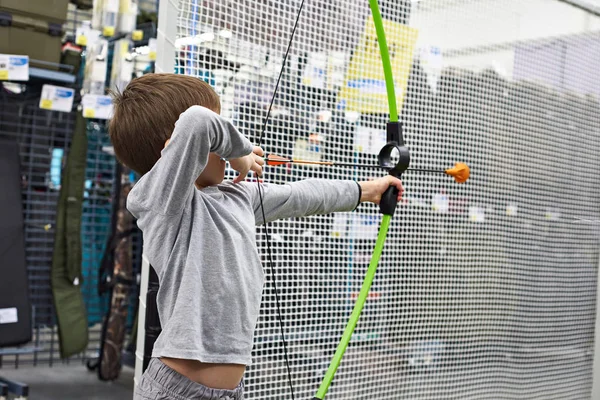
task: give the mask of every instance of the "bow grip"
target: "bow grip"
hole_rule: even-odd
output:
[[[381,167],[388,170],[389,174],[395,177],[400,178],[410,165],[410,153],[407,147],[405,147],[402,131],[402,125],[398,122],[390,122],[387,126],[387,138],[388,142],[382,149],[379,154],[379,163]],[[397,204],[398,189],[394,186],[390,186],[383,195],[380,204],[380,211],[385,215],[389,215],[393,216],[395,212]],[[398,158],[396,162],[392,161],[392,155],[395,151],[394,157]]]
[[[380,210],[384,215],[388,215],[393,216],[395,212],[397,204],[397,198],[399,191],[395,186],[390,186],[385,192],[382,197],[380,203]]]

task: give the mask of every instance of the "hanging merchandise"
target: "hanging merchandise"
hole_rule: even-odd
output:
[[[110,290],[111,296],[110,309],[104,319],[103,324],[100,353],[98,359],[88,363],[88,368],[97,369],[99,380],[114,380],[118,378],[122,365],[121,355],[124,345],[129,305],[129,295],[133,283],[132,250],[133,217],[126,208],[127,196],[132,187],[129,171],[117,163],[115,178],[113,205],[113,217],[111,234],[108,240],[99,271],[98,292],[100,297]]]
[[[149,51],[148,56],[151,62],[152,61],[156,61],[157,43],[157,42],[156,38],[150,38],[148,44]]]
[[[79,46],[87,46],[92,48],[101,35],[101,31],[96,29],[92,29],[92,25],[90,21],[83,21],[80,26],[76,28],[75,44]]]
[[[114,36],[116,28],[118,24],[118,12],[120,7],[119,0],[103,0],[102,21],[102,28],[103,36],[108,37]]]
[[[373,17],[369,17],[365,23],[366,25],[361,38],[355,50],[348,70],[346,75],[345,84],[339,95],[339,102],[345,105],[346,111],[355,111],[365,113],[385,113],[388,108],[385,76],[381,66],[381,59]],[[389,32],[388,42],[392,68],[395,81],[386,83],[395,86],[397,103],[401,107],[404,99],[413,58],[413,52],[418,34],[417,30],[397,22],[383,20],[385,32]]]
[[[98,39],[92,44],[88,44],[83,88],[85,93],[90,94],[101,95],[105,94],[107,70],[107,59],[109,43],[106,39]]]
[[[133,58],[130,52],[132,45],[131,39],[121,39],[114,43],[114,48],[112,62],[111,81],[111,87],[115,88],[120,91],[122,91],[132,79],[134,71],[134,65]]]
[[[138,7],[137,0],[120,0],[119,16],[118,21],[118,33],[132,33],[136,27],[138,11]]]
[[[88,342],[88,331],[86,311],[81,290],[82,278],[81,220],[87,152],[86,120],[78,112],[71,146],[67,159],[57,206],[57,216],[55,228],[55,237],[51,273],[51,283],[58,328],[61,358],[66,358],[85,350]]]
[[[120,0],[94,0],[92,24],[93,28],[101,31],[103,36],[108,37],[113,37],[118,24],[118,20],[120,5]]]

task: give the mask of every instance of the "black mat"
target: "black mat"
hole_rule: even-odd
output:
[[[0,347],[11,346],[29,342],[31,338],[31,311],[29,297],[24,241],[24,228],[21,191],[21,177],[19,147],[15,141],[0,140]]]

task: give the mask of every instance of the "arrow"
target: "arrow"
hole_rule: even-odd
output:
[[[279,166],[289,164],[316,165],[358,168],[383,168],[379,165],[367,165],[347,163],[341,163],[326,161],[313,161],[297,159],[289,159],[275,155],[268,155],[265,159],[266,165],[271,166]],[[427,173],[445,174],[453,177],[457,183],[464,183],[470,178],[470,169],[465,163],[456,163],[454,167],[446,170],[427,169],[409,168],[406,170],[409,171]]]

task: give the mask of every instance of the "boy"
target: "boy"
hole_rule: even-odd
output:
[[[114,113],[109,129],[116,155],[121,162],[142,175],[128,196],[128,209],[136,217],[143,236],[146,255],[159,276],[160,285],[157,302],[162,329],[153,349],[153,357],[136,390],[135,399],[242,399],[244,369],[250,364],[254,330],[258,318],[264,280],[263,269],[255,242],[255,226],[263,223],[257,184],[243,182],[249,171],[261,175],[264,162],[262,149],[254,146],[227,121],[219,116],[221,102],[210,86],[197,78],[168,74],[149,74],[132,81],[121,95],[115,95]],[[399,179],[388,176],[371,182],[308,180],[285,185],[262,185],[266,222],[278,219],[353,210],[362,201],[377,202],[390,184],[403,191]],[[233,182],[223,182],[225,167],[224,157],[239,174]]]

